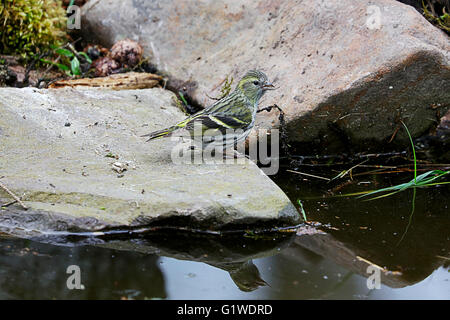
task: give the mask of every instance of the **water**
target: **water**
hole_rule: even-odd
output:
[[[59,239],[60,245],[56,245],[11,237],[4,235],[0,238],[0,299],[450,299],[450,233],[449,186],[417,190],[412,214],[413,191],[408,191],[382,200],[368,201],[346,197],[330,197],[330,195],[372,189],[409,180],[407,175],[380,177],[375,176],[336,187],[319,181],[304,181],[302,177],[294,174],[278,175],[275,180],[295,203],[301,198],[308,220],[323,225],[319,228],[327,233],[321,234],[305,228],[297,235],[290,233],[241,236],[197,235],[185,232],[163,231],[132,239],[80,239],[91,244],[80,246],[79,238]],[[66,271],[69,265],[80,266],[80,280],[85,290],[69,290],[67,284],[69,275]],[[381,289],[369,289],[367,268],[371,263],[380,267]],[[55,239],[40,239],[51,243]]]

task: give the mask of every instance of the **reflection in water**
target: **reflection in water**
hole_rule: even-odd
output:
[[[88,246],[71,248],[38,243],[27,240],[15,239],[0,239],[0,299],[121,299],[129,297],[141,298],[145,297],[160,298],[168,297],[165,291],[163,274],[158,265],[159,256],[138,254],[131,252],[120,252],[120,256],[113,250],[108,250]],[[81,270],[81,283],[85,286],[85,290],[68,290],[66,282],[69,275],[66,271],[69,265],[78,265]]]
[[[346,194],[400,183],[409,180],[409,175],[392,178],[375,176],[368,180],[351,181],[337,192],[330,192],[332,186],[319,182],[305,181],[300,185],[297,176],[276,177],[283,180],[283,189],[294,202],[301,198],[309,220],[320,222],[328,234],[311,237],[301,236],[294,241],[299,246],[308,249],[330,259],[347,269],[366,277],[368,276],[366,270],[368,265],[373,264],[382,268],[382,283],[394,288],[409,286],[419,282],[426,278],[441,266],[447,267],[450,255],[450,229],[449,190],[448,186],[405,191],[379,200],[367,201],[353,197],[333,197],[332,195]]]
[[[77,242],[84,244],[91,242],[96,244],[71,247],[39,243],[35,241],[5,237],[0,238],[0,262],[2,266],[0,284],[0,298],[7,299],[120,299],[167,298],[163,273],[158,262],[161,256],[174,258],[180,261],[195,261],[204,263],[227,272],[237,287],[244,292],[249,292],[267,284],[261,277],[258,269],[252,260],[275,254],[288,245],[295,236],[294,234],[271,237],[266,240],[232,236],[225,237],[187,233],[179,233],[171,231],[169,237],[164,233],[153,233],[143,238],[128,240],[111,240],[102,244],[98,238],[92,241],[85,239]],[[69,290],[65,284],[70,275],[65,272],[70,265],[80,266],[82,283],[86,290]],[[41,238],[40,241],[54,242],[61,245],[63,238]]]
[[[171,257],[180,260],[184,260],[202,262],[217,268],[227,271],[234,282],[239,289],[246,292],[255,291],[258,287],[268,285],[261,277],[258,269],[251,260],[276,254],[283,248],[288,246],[294,239],[295,235],[291,234],[273,235],[272,236],[266,235],[262,238],[252,238],[240,236],[214,236],[172,231],[168,237],[166,233],[153,233],[146,236],[145,239],[138,239],[131,241],[115,241],[102,245],[106,247],[124,250],[131,250],[143,252],[158,252],[158,254],[167,257]]]
[[[325,233],[315,233],[301,228],[297,234],[272,234],[250,238],[240,235],[231,236],[205,235],[170,230],[151,233],[135,239],[77,238],[39,238],[39,242],[58,243],[58,246],[28,240],[5,237],[0,237],[0,299],[7,299],[267,299],[420,299],[424,298],[450,299],[450,283],[449,268],[450,246],[448,198],[449,187],[417,190],[414,213],[411,217],[412,193],[405,192],[382,200],[365,202],[358,199],[342,197],[317,198],[318,194],[327,193],[323,186],[304,181],[300,183],[289,176],[284,178],[282,186],[292,200],[302,199],[308,220],[320,222]],[[66,272],[68,265],[78,265],[81,270],[81,281],[86,290],[68,290],[66,284],[68,276]],[[381,290],[370,290],[367,285],[367,266],[375,263],[381,270]],[[376,178],[363,183],[377,183],[376,188],[399,181],[380,181]],[[354,181],[344,192],[360,191],[361,187]]]
[[[203,242],[204,246],[192,247],[190,253],[179,249],[184,247],[183,241],[157,247],[168,238],[159,237],[158,241],[145,239],[115,241],[101,244],[72,247],[57,246],[20,239],[0,239],[0,299],[159,299],[163,298],[176,299],[329,299],[426,298],[450,299],[448,266],[439,268],[426,281],[395,291],[383,285],[381,290],[371,290],[367,288],[365,276],[351,265],[351,259],[345,260],[341,251],[312,251],[313,247],[305,248],[306,238],[296,237],[294,243],[288,238],[281,241],[274,241],[277,245],[268,246],[268,240],[234,238],[200,237],[199,242]],[[68,290],[66,286],[68,265],[80,265],[82,282],[86,290]],[[329,235],[310,235],[311,238],[329,237]],[[313,243],[321,243],[316,240],[309,240]]]
[[[211,265],[219,268],[224,270],[228,272],[231,278],[241,291],[250,292],[255,290],[261,286],[266,286],[267,284],[261,277],[258,268],[254,264],[252,260],[240,263],[235,263],[211,264]]]

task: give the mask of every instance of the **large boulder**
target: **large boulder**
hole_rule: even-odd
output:
[[[140,42],[158,69],[168,74],[174,87],[186,90],[193,99],[205,106],[213,101],[206,96],[218,96],[220,87],[228,76],[238,79],[250,68],[258,68],[266,72],[279,88],[263,100],[264,105],[276,103],[286,111],[290,141],[309,144],[338,147],[349,142],[367,148],[385,143],[393,138],[393,143],[407,144],[407,136],[401,129],[400,119],[404,121],[414,137],[420,136],[437,123],[436,118],[450,107],[450,47],[448,37],[428,22],[412,7],[393,0],[377,0],[368,2],[363,0],[323,1],[260,0],[198,1],[183,0],[161,1],[107,1],[91,0],[83,7],[81,30],[84,35],[108,46],[123,38],[131,38]],[[257,127],[270,128],[278,126],[278,116],[276,111],[258,115]]]
[[[171,153],[176,142],[169,139],[156,140],[148,143],[140,135],[165,127],[183,119],[184,115],[176,105],[173,92],[158,88],[120,91],[96,89],[76,89],[70,88],[41,90],[30,88],[0,88],[0,182],[16,195],[21,196],[29,210],[24,212],[17,204],[0,209],[0,225],[13,233],[34,230],[43,232],[54,231],[91,231],[109,228],[124,229],[155,225],[181,226],[196,229],[215,230],[240,225],[253,225],[269,223],[273,226],[299,223],[299,214],[284,193],[252,162],[245,159],[238,164],[228,163],[207,163],[192,164],[187,161],[172,161]],[[0,187],[0,203],[5,204],[13,199]]]

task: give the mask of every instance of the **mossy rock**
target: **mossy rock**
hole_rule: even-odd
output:
[[[5,0],[0,3],[0,23],[2,27],[2,31],[0,34],[0,52],[7,54],[18,54],[24,58],[28,59],[35,55],[51,48],[51,46],[59,46],[66,38],[66,14],[61,4],[61,1],[55,0]]]

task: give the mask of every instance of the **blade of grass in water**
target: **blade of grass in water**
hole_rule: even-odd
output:
[[[358,197],[359,198],[369,196],[380,193],[387,192],[387,193],[370,199],[368,200],[373,200],[382,198],[390,196],[410,188],[426,187],[438,184],[436,183],[430,183],[450,173],[450,171],[435,170],[429,171],[417,176],[417,162],[414,144],[410,133],[407,127],[402,120],[402,124],[406,131],[410,141],[413,155],[414,165],[414,179],[409,182],[398,185],[380,189],[364,194]]]
[[[410,216],[409,217],[408,223],[404,232],[401,238],[398,242],[396,246],[397,246],[402,242],[406,235],[412,222],[413,215],[415,210],[415,204],[416,194],[416,190],[414,187],[413,192],[412,207]]]
[[[301,212],[305,223],[306,221],[307,223],[306,214],[304,210],[303,205],[301,201],[302,200],[298,200],[298,202],[300,209]]]
[[[416,183],[417,171],[417,163],[415,149],[413,141],[409,131],[407,127],[403,121],[401,121],[401,122],[405,129],[409,138],[411,145],[413,154],[414,164],[414,180]]]
[[[424,187],[428,187],[434,185],[441,184],[445,184],[449,182],[435,183],[430,183],[450,173],[450,171],[434,170],[422,174],[416,177],[409,182],[389,187],[376,190],[362,195],[357,198],[360,198],[384,192],[389,192],[389,193],[369,199],[372,200],[378,199],[392,195],[410,188]]]
[[[188,104],[184,96],[180,90],[179,92],[178,92],[181,99],[185,106],[188,106]]]

